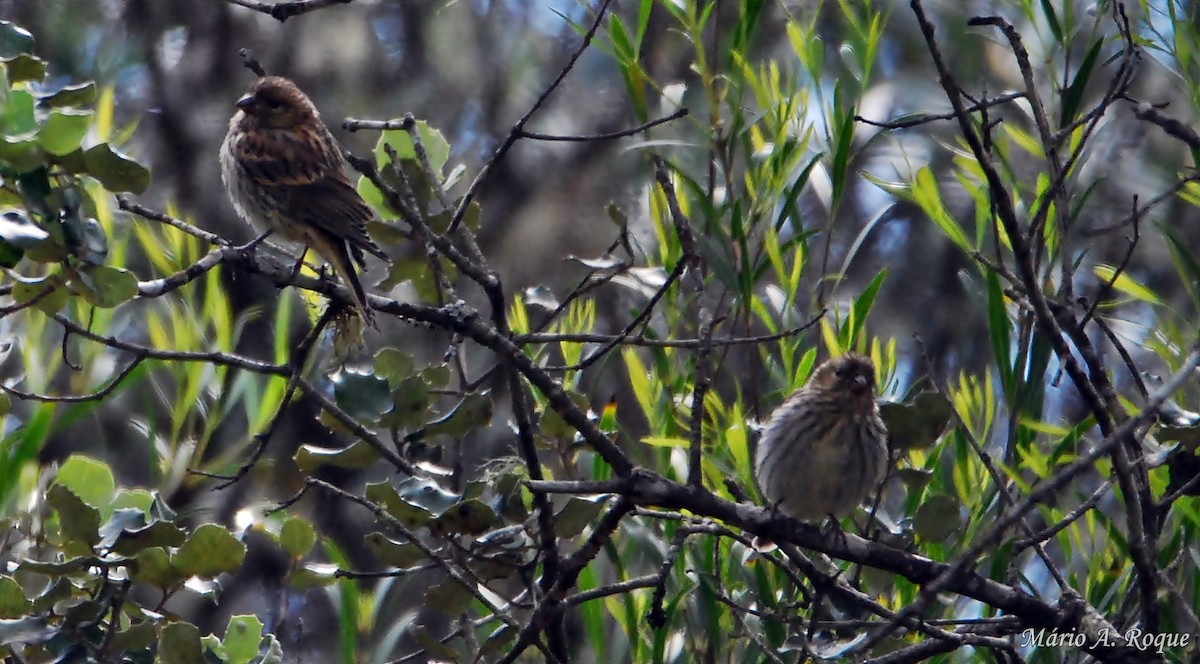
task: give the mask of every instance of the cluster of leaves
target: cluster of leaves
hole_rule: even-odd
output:
[[[0,22],[0,262],[6,270],[3,289],[11,299],[2,316],[13,316],[2,353],[20,372],[5,384],[43,395],[64,367],[74,370],[74,386],[101,396],[64,402],[45,400],[14,404],[10,390],[0,395],[5,425],[0,445],[0,514],[12,515],[18,503],[30,509],[0,521],[5,574],[0,577],[0,658],[19,657],[24,661],[154,661],[155,653],[171,661],[202,661],[204,651],[225,662],[280,661],[280,648],[254,616],[233,617],[223,638],[200,635],[197,627],[162,609],[165,602],[184,589],[218,600],[217,576],[239,569],[246,547],[230,532],[217,524],[196,524],[175,514],[161,497],[181,486],[192,459],[201,460],[217,426],[227,414],[244,406],[251,420],[265,421],[281,401],[282,390],[257,376],[242,374],[232,379],[233,397],[212,398],[212,385],[226,382],[226,368],[195,364],[165,366],[137,360],[114,377],[119,350],[98,344],[57,342],[52,316],[102,337],[127,324],[134,307],[152,346],[177,350],[230,350],[245,319],[236,322],[215,270],[198,284],[187,284],[157,310],[132,304],[140,286],[131,264],[143,259],[162,274],[173,274],[198,258],[201,245],[188,234],[148,224],[125,226],[112,209],[112,194],[144,192],[150,181],[149,170],[117,149],[130,138],[136,125],[115,128],[113,90],[92,83],[66,84],[47,79],[47,63],[35,55],[32,35],[9,22]],[[36,463],[48,442],[133,395],[154,394],[155,370],[173,389],[159,394],[171,419],[161,432],[146,420],[145,438],[121,443],[144,446],[156,460],[157,491],[117,488],[109,467],[85,456],[72,457],[55,472]],[[159,592],[155,600],[143,601],[145,587]],[[289,309],[285,301],[279,313],[286,319]]]
[[[254,616],[234,616],[223,638],[211,635],[202,638],[197,628],[162,611],[167,600],[186,586],[205,596],[219,597],[218,575],[239,569],[245,554],[245,545],[226,529],[213,523],[191,527],[154,492],[116,488],[114,477],[107,465],[85,456],[73,456],[60,466],[44,494],[50,510],[41,521],[32,512],[19,519],[4,519],[3,526],[16,558],[23,558],[9,574],[0,575],[0,649],[25,661],[204,661],[206,655],[227,663],[281,662],[282,650],[275,638],[262,635],[263,624]],[[311,527],[296,520],[287,521],[278,536],[284,550],[302,556],[315,540]],[[138,602],[135,584],[158,590],[158,604]],[[48,552],[57,552],[57,560],[37,560]]]
[[[99,112],[85,108],[98,100],[94,82],[66,85],[46,84],[46,63],[32,54],[33,36],[9,22],[0,24],[0,59],[4,76],[0,83],[0,176],[4,181],[0,193],[0,264],[11,268],[23,257],[55,268],[45,274],[31,275],[12,289],[17,304],[32,304],[49,313],[60,311],[71,294],[80,295],[92,306],[110,308],[136,295],[136,279],[126,270],[104,265],[109,252],[106,229],[95,219],[97,203],[92,197],[91,181],[108,191],[141,193],[149,185],[150,171],[115,149],[133,129],[113,133],[111,89],[104,91]]]

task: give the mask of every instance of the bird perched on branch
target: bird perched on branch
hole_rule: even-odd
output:
[[[770,505],[787,515],[806,521],[842,516],[853,510],[881,482],[888,461],[887,432],[875,400],[875,367],[868,357],[850,353],[821,364],[803,387],[792,394],[773,412],[760,438],[755,458],[754,471],[760,490]]]
[[[363,320],[374,327],[374,316],[353,263],[365,268],[364,250],[390,263],[389,258],[369,237],[366,224],[375,216],[343,172],[345,161],[338,144],[308,97],[289,79],[269,75],[258,79],[239,100],[220,153],[223,182],[239,215],[261,231],[271,231],[288,242],[303,244],[302,262],[308,249],[314,249],[350,287]]]

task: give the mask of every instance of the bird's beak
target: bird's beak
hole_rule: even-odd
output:
[[[248,113],[252,113],[252,110],[255,100],[253,95],[247,94],[239,99],[236,104],[236,107],[241,110]]]
[[[862,394],[866,392],[869,387],[867,379],[865,376],[859,375],[853,378],[851,385],[851,391],[856,394]]]

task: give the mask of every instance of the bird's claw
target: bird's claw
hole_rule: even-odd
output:
[[[241,245],[236,245],[231,248],[235,251],[253,257],[255,254],[258,246],[264,242],[273,232],[273,230],[268,229],[257,236],[245,244]]]
[[[830,513],[828,517],[827,525],[823,528],[824,534],[831,535],[836,540],[840,541],[840,544],[844,547],[848,546],[848,540],[845,532],[842,528],[837,517]]]
[[[289,276],[289,282],[294,280],[299,274],[304,264],[304,261],[308,252],[308,247],[306,246],[293,267]]]

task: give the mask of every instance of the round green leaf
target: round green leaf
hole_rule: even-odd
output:
[[[386,411],[390,405],[387,381],[373,374],[342,368],[331,377],[334,388],[334,395],[338,405],[357,418],[370,420],[374,420]]]
[[[62,86],[52,89],[42,88],[37,94],[39,104],[44,107],[82,106],[93,103],[96,98],[96,86],[94,82],[89,81],[82,83]]]
[[[121,268],[102,265],[97,265],[80,271],[80,293],[89,303],[102,308],[112,308],[134,298],[137,294],[137,279],[134,274]]]
[[[100,541],[98,531],[100,523],[100,514],[96,509],[79,498],[74,492],[60,484],[54,484],[47,493],[47,501],[58,514],[61,530],[64,540],[64,548],[75,553],[86,553]]]
[[[378,452],[368,444],[360,440],[345,448],[325,448],[312,445],[302,445],[294,456],[297,466],[304,471],[311,471],[324,466],[355,469],[365,469],[377,463],[380,457]]]
[[[115,510],[121,508],[131,508],[138,509],[144,513],[149,513],[154,502],[154,493],[143,489],[125,489],[123,488],[118,490],[115,496],[111,502],[111,507]]]
[[[385,217],[395,216],[397,213],[384,203],[384,196],[377,186],[365,176],[360,176],[356,188],[357,191],[367,205],[381,215]],[[372,225],[379,225],[378,222],[372,221]],[[373,238],[376,234],[372,232]]]
[[[0,112],[0,133],[14,142],[18,141],[22,142],[34,140],[38,125],[35,115],[35,101],[32,95],[24,90],[14,90],[9,93],[8,98]]]
[[[102,543],[112,548],[114,552],[121,555],[132,556],[149,547],[172,547],[181,545],[186,539],[186,532],[174,524],[164,521],[156,521],[147,525],[134,525],[139,521],[144,521],[145,514],[136,508],[122,508],[115,511],[112,518],[101,529]]]
[[[262,640],[263,625],[256,616],[250,615],[231,616],[223,641],[224,651],[228,664],[247,664],[258,655],[259,647]]]
[[[54,313],[60,310],[66,303],[70,295],[68,289],[62,286],[62,281],[59,275],[54,274],[44,277],[36,278],[16,277],[13,285],[12,296],[15,301],[22,304],[36,301],[34,307],[46,313]]]
[[[0,162],[6,165],[14,171],[25,171],[36,168],[43,163],[44,155],[37,143],[35,133],[30,132],[12,136],[0,135]]]
[[[202,651],[199,629],[194,624],[179,622],[172,622],[163,627],[159,642],[158,657],[156,661],[162,664],[207,664]]]
[[[452,580],[446,580],[440,585],[430,588],[425,595],[426,605],[449,616],[457,616],[470,607],[474,598],[459,582]]]
[[[388,566],[400,568],[408,567],[417,563],[425,558],[425,553],[412,543],[401,543],[387,537],[382,533],[375,531],[365,536],[365,542],[369,550],[373,552],[381,562]]]
[[[566,504],[555,516],[555,530],[560,538],[569,538],[578,535],[590,524],[594,522],[603,509],[605,498],[602,496],[590,499],[571,497]]]
[[[28,614],[32,605],[19,584],[10,576],[0,574],[0,619],[10,619],[19,618]]]
[[[418,425],[423,422],[429,403],[429,390],[427,385],[418,374],[402,380],[391,393],[391,408],[381,417],[381,424],[390,427],[409,427]]]
[[[52,611],[57,615],[61,615],[67,624],[86,624],[93,623],[107,608],[99,602],[86,597],[74,596],[54,603]]]
[[[914,530],[923,540],[936,542],[944,540],[961,528],[962,524],[961,503],[954,497],[947,494],[936,494],[926,499],[918,508],[914,518]]]
[[[300,518],[290,517],[284,523],[280,531],[280,545],[288,555],[294,559],[302,558],[307,555],[315,543],[316,539],[315,532],[311,524]]]
[[[412,528],[421,527],[430,521],[433,516],[428,510],[401,499],[395,488],[387,481],[368,483],[365,489],[365,498],[382,506],[387,513],[407,527]]]
[[[457,503],[448,509],[435,520],[430,526],[432,532],[436,535],[452,533],[477,535],[485,532],[501,524],[501,520],[492,509],[479,500],[475,499]]]
[[[409,631],[413,639],[423,652],[432,661],[440,661],[453,662],[460,661],[460,656],[458,651],[446,643],[442,643],[432,631],[427,629],[416,629]]]
[[[485,427],[490,423],[493,413],[493,402],[487,392],[469,394],[448,413],[442,417],[426,425],[425,432],[427,436],[443,435],[454,436],[462,436]]]
[[[127,629],[118,631],[114,636],[110,645],[110,652],[146,651],[158,637],[155,625],[147,620],[133,624]]]
[[[169,588],[182,582],[187,578],[172,566],[166,550],[162,548],[149,548],[138,553],[135,559],[137,564],[132,573],[133,580],[160,588]]]
[[[109,467],[104,463],[85,455],[75,454],[68,458],[60,468],[55,478],[55,484],[61,485],[69,489],[92,507],[103,510],[109,507],[115,492],[115,480]]]
[[[84,161],[88,173],[100,181],[106,189],[112,192],[127,192],[135,194],[142,194],[150,183],[150,171],[136,161],[116,150],[106,142],[92,147],[84,152]]]
[[[538,424],[541,434],[551,440],[572,440],[577,434],[576,429],[565,422],[557,412],[547,406],[541,414]],[[584,412],[588,412],[590,405],[586,396],[575,391],[568,391],[567,394],[577,407]]]
[[[425,151],[431,170],[436,174],[440,175],[450,153],[450,145],[439,130],[432,128],[425,120],[416,120],[415,125],[416,132]],[[387,165],[389,158],[383,146],[390,144],[401,161],[416,160],[415,147],[408,132],[404,130],[387,130],[382,133],[375,149],[376,162],[381,168]]]
[[[91,124],[93,112],[73,109],[52,109],[37,134],[37,143],[49,153],[56,156],[66,155],[78,149]]]
[[[5,66],[10,84],[25,81],[40,81],[44,79],[46,70],[46,62],[41,59],[27,53],[22,53],[11,57],[1,58]]]
[[[933,471],[924,469],[914,468],[901,468],[894,471],[893,476],[896,477],[904,484],[906,492],[910,494],[920,492],[932,479],[934,475]]]
[[[374,359],[374,367],[376,375],[387,379],[389,385],[395,385],[414,373],[414,361],[412,356],[396,348],[388,347],[377,352]]]
[[[0,21],[0,58],[9,58],[22,53],[32,53],[34,46],[34,39],[31,33],[9,21]]]
[[[215,524],[204,524],[197,528],[178,551],[171,558],[172,565],[184,575],[206,578],[215,577],[222,573],[235,571],[241,564],[246,552],[246,546],[235,538],[224,528]]]
[[[74,557],[62,562],[49,562],[29,560],[22,560],[19,566],[20,570],[44,575],[53,578],[76,575],[88,575],[90,568],[102,562],[95,556],[90,555]]]
[[[449,382],[452,376],[450,367],[445,363],[437,365],[433,365],[423,368],[418,374],[428,387],[432,389],[445,387]]]
[[[908,403],[884,403],[880,405],[880,411],[888,431],[892,449],[899,450],[931,447],[944,431],[953,413],[953,408],[949,401],[939,393],[927,391],[919,394]]]

